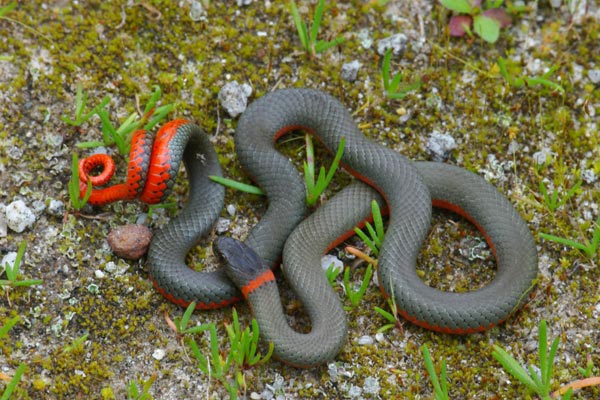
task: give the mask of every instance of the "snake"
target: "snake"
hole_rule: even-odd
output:
[[[164,134],[171,139],[159,168],[167,181],[159,179],[157,173],[119,190],[131,196],[144,179],[154,187],[146,195],[152,200],[162,199],[177,172],[176,162],[183,159],[190,184],[188,200],[180,214],[155,233],[147,257],[150,278],[159,292],[171,301],[184,306],[194,301],[200,309],[216,308],[244,298],[248,301],[263,340],[274,344],[275,355],[286,363],[300,367],[312,367],[334,359],[347,341],[348,324],[341,301],[329,283],[320,265],[320,259],[324,252],[351,236],[354,227],[369,218],[373,199],[387,208],[389,221],[378,257],[377,280],[385,296],[392,296],[399,315],[419,326],[442,333],[465,334],[483,331],[504,321],[526,302],[537,277],[537,252],[535,242],[526,223],[508,199],[482,177],[465,169],[439,162],[412,161],[392,149],[367,138],[358,128],[349,112],[336,98],[320,90],[293,88],[273,91],[253,101],[239,119],[234,138],[237,157],[243,169],[267,195],[268,208],[243,241],[225,236],[218,237],[213,244],[214,252],[223,259],[224,268],[209,272],[191,270],[185,263],[186,255],[202,236],[209,234],[223,204],[224,189],[207,177],[222,174],[218,159],[209,139],[196,125],[184,120],[167,123],[157,134],[156,142],[169,143],[161,138]],[[496,260],[497,268],[494,278],[481,289],[462,293],[446,292],[430,287],[416,274],[416,259],[429,231],[433,206],[450,210],[470,221],[484,236]],[[345,141],[340,165],[357,179],[326,202],[307,218],[306,192],[302,177],[290,160],[275,148],[277,139],[295,129],[310,132],[329,150],[334,153],[343,137]],[[284,277],[301,302],[310,322],[310,330],[304,334],[291,327],[279,297],[279,290],[272,267],[281,263]],[[132,147],[131,152],[144,162],[152,157]],[[130,154],[129,175],[137,176],[141,163],[132,167]],[[114,195],[94,195],[89,198],[114,201]]]

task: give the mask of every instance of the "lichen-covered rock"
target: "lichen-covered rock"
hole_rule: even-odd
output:
[[[8,227],[12,230],[18,233],[23,232],[27,228],[31,226],[36,221],[36,217],[32,210],[27,206],[23,200],[16,200],[9,204],[6,208],[6,218]]]
[[[222,107],[226,110],[229,115],[233,118],[244,112],[247,106],[247,99],[252,93],[252,89],[250,85],[244,83],[240,85],[236,80],[225,84],[218,93],[218,98]]]
[[[136,260],[142,257],[147,251],[152,238],[152,233],[150,229],[143,225],[138,225],[130,224],[118,227],[112,230],[107,237],[108,242],[114,254],[122,258],[133,260]]]

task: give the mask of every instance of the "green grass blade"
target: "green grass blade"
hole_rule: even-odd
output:
[[[544,239],[549,240],[568,246],[572,247],[585,252],[585,253],[589,255],[588,252],[589,251],[588,247],[581,243],[577,242],[573,240],[560,237],[553,235],[541,232],[540,231],[539,236]]]
[[[26,366],[23,362],[18,367],[12,379],[8,384],[6,387],[4,392],[0,400],[9,400],[11,397],[12,392],[15,390],[21,378],[21,377],[25,370]]]
[[[382,64],[382,78],[385,92],[386,91],[388,91],[390,87],[390,80],[389,82],[390,77],[389,73],[391,60],[392,51],[393,50],[389,49],[384,53],[384,58]]]
[[[559,207],[565,204],[575,193],[581,186],[582,185],[582,181],[578,181],[571,189],[570,188],[566,195],[565,194],[559,203],[558,206]]]
[[[377,201],[373,200],[371,205],[373,220],[377,234],[378,239],[379,237],[380,244],[382,243],[385,236],[383,221],[381,210]]]
[[[310,37],[308,42],[312,44],[316,42],[317,35],[320,27],[325,7],[325,0],[319,0],[314,13],[313,22],[311,28]]]
[[[255,186],[239,182],[223,177],[212,175],[208,177],[215,182],[234,189],[247,193],[258,195],[265,195],[265,193],[259,188]]]
[[[187,341],[187,342],[192,351],[192,353],[195,357],[198,362],[198,366],[200,370],[204,373],[208,375],[210,374],[209,363],[208,365],[208,360],[200,351],[197,344],[193,338],[192,338]]]
[[[358,228],[354,228],[354,231],[365,244],[370,248],[374,255],[378,256],[378,249],[374,242],[361,230]]]
[[[317,53],[321,53],[331,48],[340,45],[346,40],[342,37],[338,37],[331,41],[326,41],[322,40],[318,41],[315,45],[315,52]]]
[[[310,45],[308,39],[308,34],[306,24],[302,20],[300,14],[296,5],[294,1],[289,2],[289,9],[298,32],[299,37],[302,45],[305,50],[310,51]]]
[[[326,177],[326,185],[324,186],[328,186],[334,175],[339,165],[344,150],[345,144],[345,137],[341,137],[336,154]]]
[[[8,320],[0,329],[0,339],[4,338],[13,327],[18,323],[20,319],[20,318],[19,314],[11,319]]]
[[[392,323],[395,323],[396,321],[394,315],[387,311],[379,307],[375,306],[374,309],[375,313],[376,312],[382,316],[387,320]]]
[[[187,306],[186,310],[181,318],[180,323],[178,327],[180,329],[179,333],[183,333],[186,332],[189,321],[195,309],[196,305],[197,304],[193,301]]]
[[[548,349],[547,340],[547,325],[545,320],[541,320],[539,325],[538,340],[538,351],[540,363],[541,376],[542,382],[546,382],[547,370],[547,353]]]
[[[14,1],[2,7],[0,7],[0,18],[4,17],[6,15],[14,9],[16,8],[17,4],[18,3]]]
[[[493,345],[494,349],[492,356],[502,365],[504,369],[526,386],[530,390],[535,392],[538,389],[534,382],[531,378],[526,370],[510,355],[503,349],[497,345]]]
[[[144,115],[151,111],[152,110],[156,104],[156,103],[160,97],[161,93],[161,89],[158,85],[154,85],[153,87],[154,91],[151,96],[144,110]]]

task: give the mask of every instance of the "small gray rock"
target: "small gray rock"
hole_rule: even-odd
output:
[[[380,55],[384,55],[388,49],[392,49],[394,55],[398,55],[404,52],[408,39],[405,34],[399,33],[381,40],[377,44],[377,53]]]
[[[359,338],[358,337],[357,343],[360,345],[372,345],[374,342],[374,338],[368,335],[364,335]]]
[[[360,30],[358,34],[358,38],[362,47],[366,49],[368,49],[372,47],[373,41],[371,34],[369,30],[365,28],[365,29]]]
[[[437,131],[433,131],[427,143],[426,148],[426,152],[432,157],[433,161],[439,162],[447,160],[449,156],[451,151],[456,148],[456,143],[452,136],[447,134],[443,134]]]
[[[550,162],[552,159],[552,153],[550,149],[545,148],[535,153],[532,155],[534,162],[539,165],[543,165],[547,162]]]
[[[252,90],[251,86],[245,83],[241,85],[235,80],[224,85],[219,92],[218,98],[222,106],[233,119],[244,112],[247,106],[247,99],[252,94]]]
[[[231,222],[229,219],[223,218],[219,218],[217,221],[215,228],[217,234],[222,234],[226,233],[229,229]]]
[[[5,207],[3,207],[0,203],[0,238],[6,237],[7,235],[7,221],[5,213]]]
[[[36,219],[35,215],[31,209],[26,205],[24,201],[20,200],[16,200],[9,204],[6,208],[6,214],[7,224],[10,229],[18,233],[23,232],[26,228],[30,226],[34,223]]]
[[[356,80],[357,76],[359,70],[362,65],[358,60],[354,60],[350,62],[343,64],[341,70],[341,78],[349,82],[353,82]]]
[[[588,77],[592,82],[592,83],[596,84],[600,83],[600,69],[595,69],[591,70],[588,70]]]
[[[141,225],[128,224],[113,229],[108,235],[107,240],[114,254],[122,258],[132,260],[136,260],[142,257],[147,251],[152,238],[152,232],[148,227]]]
[[[593,169],[587,169],[582,171],[582,178],[587,184],[591,184],[595,183],[598,178],[596,174],[594,173]]]

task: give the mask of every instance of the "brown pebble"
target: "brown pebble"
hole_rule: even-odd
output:
[[[137,260],[143,256],[147,251],[152,238],[152,232],[148,227],[141,225],[130,224],[118,227],[112,230],[108,235],[107,240],[114,254],[122,258],[132,260]]]

